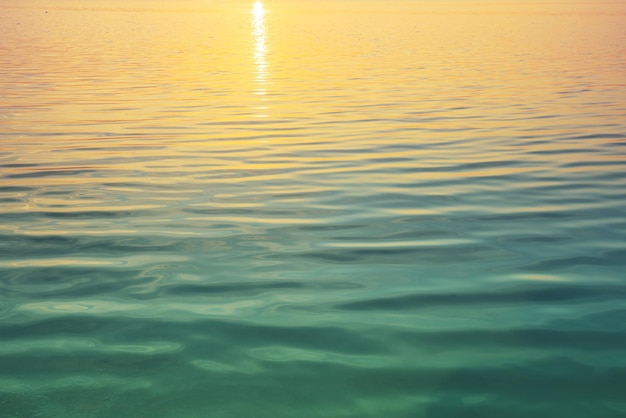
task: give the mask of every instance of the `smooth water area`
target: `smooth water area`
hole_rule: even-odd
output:
[[[626,417],[626,3],[445,2],[348,0],[313,2],[98,0],[47,2],[2,0],[0,18],[0,417],[228,417],[606,418]]]

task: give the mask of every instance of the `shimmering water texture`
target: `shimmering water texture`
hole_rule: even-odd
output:
[[[441,418],[614,418],[626,416],[626,3],[360,1],[198,1],[194,2],[77,0],[48,2],[2,0],[0,18],[0,417],[94,417]]]

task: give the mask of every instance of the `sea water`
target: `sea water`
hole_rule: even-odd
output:
[[[2,0],[0,18],[0,417],[230,417],[605,418],[626,417],[626,5],[622,2],[296,1],[22,1]]]

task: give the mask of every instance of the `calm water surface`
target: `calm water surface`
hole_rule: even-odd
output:
[[[501,3],[334,1],[311,3],[264,0],[260,2],[77,1],[49,2],[1,0],[0,25],[0,415],[4,417],[481,417],[609,418],[626,416],[626,8],[625,3]]]

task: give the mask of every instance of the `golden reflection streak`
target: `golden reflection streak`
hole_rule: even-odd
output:
[[[265,19],[266,12],[263,4],[261,0],[256,0],[252,10],[253,26],[253,30],[252,34],[254,39],[254,60],[256,68],[256,86],[254,93],[262,96],[266,94],[267,75],[268,75],[266,55],[267,55],[267,37]],[[259,106],[257,109],[262,112],[268,108],[265,106]],[[257,114],[258,117],[266,117],[266,114]]]

